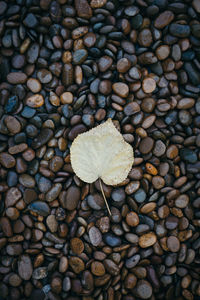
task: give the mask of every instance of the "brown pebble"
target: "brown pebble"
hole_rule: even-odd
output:
[[[4,119],[5,124],[9,131],[9,132],[13,134],[13,135],[19,132],[20,132],[21,128],[21,124],[20,123],[15,117],[11,116],[6,116],[5,121]]]
[[[141,140],[143,141],[140,142],[139,149],[142,154],[146,154],[150,152],[152,149],[154,145],[154,140],[152,138],[148,137],[145,138]]]
[[[100,262],[98,261],[94,261],[93,263],[92,261],[91,267],[91,271],[93,275],[98,276],[103,276],[105,273],[105,269],[104,265]]]
[[[154,23],[154,26],[159,29],[163,29],[163,28],[171,23],[174,18],[174,13],[170,11],[166,10],[157,17]]]
[[[25,73],[19,72],[12,72],[8,74],[7,77],[7,81],[12,84],[21,84],[25,83],[27,79],[27,75]]]
[[[69,259],[69,264],[73,271],[77,274],[81,273],[85,268],[85,265],[82,259],[78,257],[74,256],[71,256]]]
[[[50,230],[52,233],[57,231],[58,225],[58,223],[56,219],[55,215],[49,215],[46,220],[47,225]]]
[[[141,46],[145,47],[149,47],[151,44],[153,40],[152,38],[152,34],[150,30],[151,29],[146,28],[141,31],[140,32],[138,36],[138,42]]]
[[[70,242],[70,246],[73,253],[77,255],[80,255],[84,250],[84,245],[81,239],[74,237],[76,238],[72,238]]]
[[[2,165],[3,166],[6,168],[12,168],[14,167],[16,163],[15,158],[11,155],[5,152],[1,152],[3,153],[0,153],[0,162]]]
[[[120,82],[116,82],[118,83],[114,83],[112,86],[114,92],[119,96],[123,98],[127,97],[129,93],[129,88],[127,84]]]
[[[166,155],[169,159],[173,159],[178,156],[179,151],[177,146],[175,145],[171,145],[167,148]]]
[[[134,212],[129,212],[126,216],[126,221],[129,226],[134,227],[138,225],[139,223],[139,219],[138,215]]]
[[[86,19],[90,19],[92,16],[92,10],[90,6],[89,5],[87,0],[75,0],[75,5],[77,13],[78,16],[84,19],[84,18]]]
[[[164,60],[169,56],[170,52],[170,47],[167,45],[163,45],[159,46],[156,50],[156,56],[157,56],[159,60]]]
[[[156,207],[156,203],[152,202],[145,204],[140,210],[141,213],[143,214],[147,214],[153,211],[153,209],[154,211]]]
[[[146,77],[145,79],[144,77],[142,84],[142,88],[145,93],[152,93],[156,88],[156,83],[154,79],[150,77]]]
[[[68,258],[66,256],[62,256],[59,263],[59,272],[64,273],[67,271],[68,267]]]
[[[42,87],[40,82],[38,82],[40,81],[34,78],[29,78],[27,81],[27,86],[30,90],[31,92],[36,93],[40,92],[40,91]]]
[[[165,181],[163,177],[159,176],[154,176],[152,180],[152,183],[155,189],[160,189],[164,187],[165,183]]]
[[[137,278],[134,274],[130,273],[126,276],[124,283],[126,289],[133,289],[135,287],[137,282]]]
[[[143,235],[139,238],[139,246],[143,248],[146,248],[152,246],[156,243],[157,239],[157,238],[154,232],[151,232],[147,233]]]
[[[117,68],[118,72],[122,73],[126,73],[130,68],[131,66],[131,62],[126,58],[120,58],[122,59],[118,60],[117,64]]]
[[[30,97],[26,100],[26,104],[30,107],[35,108],[41,107],[44,103],[44,99],[42,95],[38,94],[34,95]]]

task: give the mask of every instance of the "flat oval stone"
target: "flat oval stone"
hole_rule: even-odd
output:
[[[97,261],[93,261],[91,265],[91,271],[93,275],[98,276],[103,276],[105,273],[105,268],[103,264],[101,262]]]
[[[36,93],[40,92],[40,91],[42,87],[40,81],[34,78],[29,78],[27,81],[27,87],[32,91],[30,92]]]
[[[120,238],[116,236],[111,233],[108,233],[104,235],[104,240],[106,244],[112,247],[116,247],[121,245],[121,240]]]
[[[17,120],[18,119],[12,116],[6,116],[6,118],[4,120],[5,124],[8,129],[10,133],[14,134],[19,133],[21,129],[21,125],[19,121]]]
[[[141,140],[143,141],[140,142],[139,149],[142,154],[146,154],[150,152],[152,149],[154,145],[154,140],[152,138],[148,137],[145,138]]]
[[[176,207],[181,208],[186,208],[189,202],[189,196],[185,194],[178,196],[175,201],[175,203]]]
[[[11,155],[5,152],[1,152],[3,153],[0,153],[0,162],[2,165],[3,166],[6,168],[12,168],[14,167],[16,163],[15,158]]]
[[[128,269],[133,268],[139,263],[140,259],[140,255],[139,254],[135,254],[137,255],[134,255],[131,257],[127,259],[126,260],[125,264]]]
[[[174,13],[168,10],[166,10],[157,17],[154,23],[154,26],[159,29],[163,29],[163,28],[171,23],[174,18]]]
[[[111,57],[107,56],[104,56],[100,58],[98,65],[100,72],[106,72],[111,66],[113,62],[113,59]]]
[[[99,246],[102,241],[102,237],[101,233],[97,227],[93,226],[94,227],[91,227],[89,231],[89,235],[90,241],[93,246]]]
[[[63,186],[59,183],[56,183],[56,185],[55,183],[47,193],[45,199],[46,197],[46,201],[50,202],[56,199],[59,195],[61,191],[62,187]]]
[[[69,210],[73,210],[77,208],[78,203],[80,199],[80,190],[76,186],[72,186],[68,188],[65,196],[61,201],[62,206],[67,209]]]
[[[169,28],[170,33],[174,36],[182,38],[187,37],[190,35],[190,26],[188,25],[184,25],[176,23],[174,23],[170,25]]]
[[[25,83],[27,79],[27,75],[25,73],[21,72],[12,72],[8,74],[7,77],[7,81],[11,84],[21,84]]]
[[[73,54],[73,63],[77,65],[82,64],[84,62],[88,55],[88,53],[86,49],[78,49],[80,50],[76,50]]]
[[[29,280],[31,278],[33,271],[32,263],[30,258],[29,256],[25,254],[26,255],[22,255],[18,260],[18,272],[20,276],[23,280]]]
[[[136,286],[136,291],[137,295],[139,298],[140,299],[149,299],[152,295],[153,290],[152,287],[148,281],[141,279],[143,280],[139,280]]]
[[[187,109],[192,108],[195,104],[195,100],[192,98],[182,98],[182,99],[178,101],[177,108],[180,109]]]
[[[96,193],[97,194],[89,195],[87,198],[88,205],[93,209],[97,210],[101,210],[104,206],[104,200],[102,196],[100,194]]]
[[[23,174],[19,176],[19,182],[24,186],[28,188],[33,188],[35,185],[35,179],[31,176],[28,174]]]
[[[84,244],[81,239],[74,237],[76,238],[72,238],[70,242],[70,246],[72,250],[73,253],[79,255],[84,251]]]
[[[78,257],[72,256],[69,259],[69,264],[73,271],[77,274],[81,273],[85,268],[85,265],[82,259]]]
[[[141,248],[145,248],[153,246],[156,243],[157,239],[157,238],[154,232],[149,232],[149,233],[142,235],[139,239],[139,245]]]
[[[127,97],[129,93],[129,88],[127,84],[120,82],[116,82],[118,83],[114,83],[112,86],[114,92],[119,96],[123,98]]]
[[[178,252],[180,248],[180,242],[177,237],[173,236],[169,236],[167,239],[167,246],[171,252]]]

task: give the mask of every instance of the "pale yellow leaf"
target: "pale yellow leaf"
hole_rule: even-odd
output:
[[[95,181],[100,177],[104,183],[110,185],[117,185],[126,179],[134,161],[133,154],[133,149],[123,138],[119,131],[115,127],[111,119],[108,119],[106,122],[86,132],[79,135],[77,137],[73,142],[71,146],[70,153],[71,162],[73,170],[80,179],[85,182],[91,183]]]

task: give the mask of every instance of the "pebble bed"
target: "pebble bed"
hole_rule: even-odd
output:
[[[0,300],[63,300],[138,300],[142,299],[157,300],[200,300],[200,294],[200,78],[200,0],[10,0],[0,2]],[[86,184],[75,175],[70,164],[70,146],[76,136],[102,123],[109,118],[113,119],[114,124],[134,150],[135,161],[128,178],[118,186],[103,186],[112,214],[110,219],[98,183]]]

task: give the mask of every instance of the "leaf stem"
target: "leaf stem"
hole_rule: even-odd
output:
[[[108,211],[110,216],[112,216],[108,203],[106,198],[105,195],[102,185],[101,179],[99,177],[99,182],[101,191],[106,205]]]

